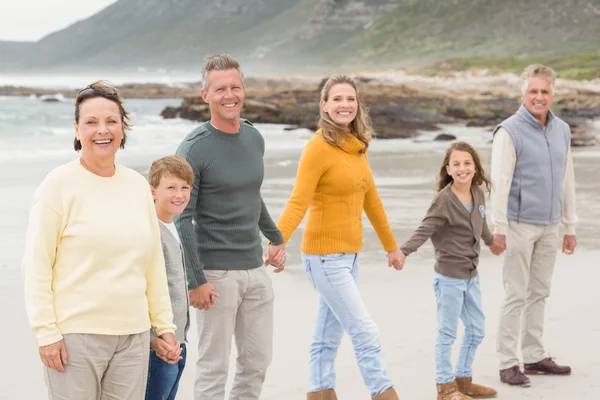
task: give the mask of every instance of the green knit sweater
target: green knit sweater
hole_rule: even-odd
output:
[[[236,134],[229,134],[218,130],[208,122],[202,124],[187,135],[177,150],[176,154],[185,158],[192,165],[195,175],[190,201],[183,213],[175,219],[175,225],[180,235],[183,248],[188,280],[188,287],[192,289],[207,282],[203,270],[246,270],[261,266],[263,262],[260,232],[275,245],[283,244],[282,235],[269,214],[260,193],[264,175],[263,155],[264,151],[264,140],[261,134],[249,121],[241,119],[240,131]]]

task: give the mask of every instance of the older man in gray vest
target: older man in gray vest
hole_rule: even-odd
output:
[[[492,177],[495,187],[492,199],[492,219],[497,245],[507,249],[503,270],[503,280],[505,292],[497,342],[497,351],[500,361],[500,379],[504,383],[526,387],[531,383],[526,375],[535,374],[567,375],[571,373],[570,367],[557,365],[545,350],[542,341],[544,322],[545,302],[550,293],[551,282],[559,240],[559,224],[563,223],[565,233],[561,250],[566,254],[573,254],[576,246],[575,226],[576,221],[574,173],[570,145],[571,132],[569,126],[550,110],[554,97],[555,72],[551,68],[538,64],[527,66],[523,73],[522,104],[516,113],[495,128],[492,152]],[[520,361],[517,354],[520,339],[525,373],[520,368]]]

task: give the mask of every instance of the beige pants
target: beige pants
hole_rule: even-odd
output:
[[[45,378],[50,400],[144,400],[147,380],[149,359],[149,331],[142,333],[122,336],[112,335],[80,334],[67,334],[63,336],[68,357],[65,372],[61,373],[53,369],[45,368]]]
[[[559,241],[559,224],[545,225],[535,225],[510,221],[506,239],[507,247],[503,270],[503,279],[505,294],[499,327],[497,342],[497,352],[500,363],[500,369],[506,369],[519,364],[518,351],[518,341],[520,336],[522,354],[524,363],[535,363],[547,357],[542,341],[544,325],[545,302],[550,293],[551,283],[557,252],[557,248]]]
[[[226,271],[220,270],[204,270],[207,280],[212,284],[219,295],[215,304],[207,311],[197,310],[198,344],[197,376],[195,386],[195,400],[223,400],[225,396],[225,385],[227,380],[232,340],[234,335],[238,354],[235,377],[229,400],[258,400],[267,371],[272,359],[273,323],[273,291],[271,281],[264,266],[255,269]]]

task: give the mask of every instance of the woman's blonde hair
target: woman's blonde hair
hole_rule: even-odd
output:
[[[350,134],[366,145],[362,152],[366,152],[370,141],[373,135],[373,129],[368,114],[368,110],[363,107],[360,101],[360,98],[356,83],[352,78],[344,75],[337,75],[329,78],[325,83],[321,91],[321,103],[329,101],[329,93],[332,87],[339,84],[348,84],[356,91],[357,111],[356,118],[347,126],[341,125],[333,121],[331,117],[320,106],[320,117],[318,125],[321,130],[321,134],[325,141],[334,146],[340,147],[344,145],[344,141],[343,134]]]

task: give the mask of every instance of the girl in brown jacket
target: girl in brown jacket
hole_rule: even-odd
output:
[[[437,194],[420,226],[400,249],[407,256],[414,252],[430,238],[434,246],[436,259],[434,285],[437,306],[436,377],[438,400],[462,400],[474,398],[488,398],[496,396],[495,390],[472,383],[472,365],[477,347],[483,339],[485,319],[482,308],[480,284],[477,268],[481,241],[488,245],[494,254],[500,254],[503,250],[493,245],[493,239],[485,219],[485,200],[483,191],[479,186],[483,184],[490,190],[491,182],[483,169],[479,155],[473,147],[464,142],[456,142],[448,148],[438,177]],[[459,319],[464,323],[464,334],[455,373],[452,369],[451,356]]]

